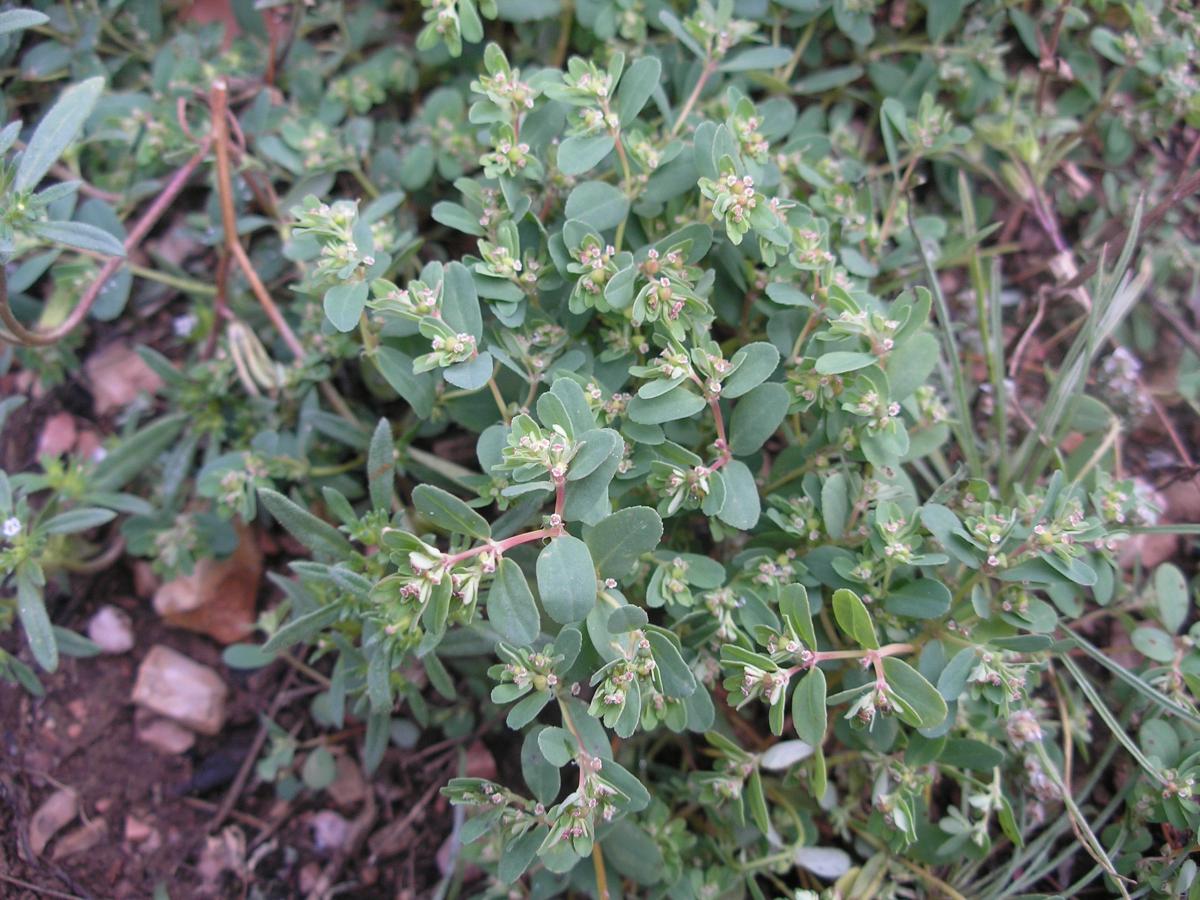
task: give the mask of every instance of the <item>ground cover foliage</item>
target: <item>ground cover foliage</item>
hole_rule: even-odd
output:
[[[96,652],[87,639],[52,624],[53,603],[71,575],[140,556],[166,578],[235,549],[239,524],[284,529],[296,540],[272,576],[277,601],[225,662],[253,669],[288,651],[324,681],[309,711],[314,734],[363,723],[360,763],[371,774],[390,745],[482,734],[514,752],[497,779],[453,778],[443,792],[459,809],[440,896],[1007,897],[1054,891],[1130,896],[1200,895],[1195,865],[1200,677],[1188,553],[1143,568],[1139,540],[1197,528],[1166,521],[1152,483],[1190,464],[1188,443],[1138,374],[1166,319],[1181,336],[1168,403],[1194,412],[1200,380],[1186,334],[1196,279],[1197,21],[1190,3],[811,0],[425,0],[421,3],[232,3],[235,26],[197,25],[152,2],[46,4],[0,13],[4,117],[0,160],[1,366],[52,388],[70,378],[89,339],[124,325],[162,389],[121,411],[103,451],[0,475],[0,616],[24,637],[0,655],[0,673],[35,694],[61,656]],[[301,757],[282,732],[258,772],[284,795],[328,784],[322,748]],[[1127,438],[1154,406],[1170,462],[1151,464]],[[168,213],[192,250],[172,257],[151,248]]]

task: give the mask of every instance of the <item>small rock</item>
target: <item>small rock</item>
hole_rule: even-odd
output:
[[[169,755],[179,755],[191,749],[196,739],[195,733],[169,719],[157,716],[139,708],[135,715],[135,731],[139,740]]]
[[[92,616],[87,629],[88,637],[99,646],[104,653],[115,655],[127,652],[134,647],[134,638],[131,619],[127,613],[113,605],[104,605]]]
[[[66,834],[57,842],[52,857],[56,861],[87,851],[96,846],[107,836],[108,828],[106,820],[102,818],[95,818],[86,824]]]
[[[215,671],[164,645],[154,645],[142,661],[132,693],[132,702],[144,708],[167,717],[200,733],[214,735],[220,731],[225,715],[225,704],[228,688]]]
[[[65,788],[57,791],[45,800],[32,816],[29,831],[30,846],[34,854],[40,856],[49,842],[58,831],[74,819],[78,811],[78,793],[72,789]]]
[[[151,837],[156,831],[153,826],[139,819],[131,814],[128,814],[125,819],[124,834],[125,839],[131,843],[140,843]]]
[[[153,606],[169,625],[204,633],[225,644],[244,640],[252,632],[256,616],[256,604],[262,573],[262,555],[251,531],[242,528],[238,548],[226,559],[201,559],[191,575],[180,577],[161,585],[154,593]]]
[[[142,359],[128,343],[118,341],[109,344],[93,354],[86,360],[84,367],[93,397],[95,413],[102,416],[109,412],[122,409],[130,403],[143,391],[153,393],[161,387],[161,379]]]
[[[329,796],[338,807],[347,808],[357,805],[366,795],[367,785],[361,771],[361,767],[347,755],[339,754],[336,758],[334,780],[326,789]]]
[[[77,436],[77,430],[74,418],[70,413],[60,412],[49,417],[44,424],[38,441],[37,454],[39,458],[43,456],[59,457],[71,450],[75,443]]]
[[[352,826],[348,820],[339,814],[331,810],[323,810],[311,816],[309,824],[312,830],[314,843],[319,851],[327,853],[341,849],[345,844]]]

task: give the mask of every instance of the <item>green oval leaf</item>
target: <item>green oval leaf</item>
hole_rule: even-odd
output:
[[[596,572],[589,549],[583,541],[568,534],[551,541],[539,554],[536,565],[537,583],[543,606],[549,616],[560,624],[567,625],[582,621],[592,611],[597,595]]]

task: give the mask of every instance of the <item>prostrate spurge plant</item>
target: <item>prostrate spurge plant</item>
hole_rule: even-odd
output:
[[[809,192],[796,180],[802,156],[769,152],[780,119],[729,86],[725,121],[696,121],[686,151],[669,116],[647,105],[662,77],[659,59],[569,60],[567,71],[519,72],[489,44],[470,119],[490,126],[481,181],[458,181],[465,204],[440,203],[434,217],[478,239],[478,256],[429,265],[404,287],[372,277],[381,264],[352,206],[305,203],[297,233],[315,237],[313,281],[337,330],[362,329],[364,350],[422,417],[447,382],[470,406],[454,417],[482,425],[491,402],[501,420],[481,429],[472,504],[429,484],[412,491],[413,507],[390,516],[391,426],[381,421],[368,460],[374,509],[363,517],[334,489],[324,499],[349,534],[378,553],[358,555],[342,536],[275,492],[260,491],[267,508],[328,562],[298,566],[314,597],[267,645],[272,649],[332,627],[340,653],[334,691],[360,695],[371,751],[418,662],[443,694],[455,695],[451,667],[490,636],[496,639],[491,698],[522,737],[523,786],[459,777],[445,793],[472,811],[459,838],[484,844],[501,892],[531,866],[566,875],[580,889],[611,891],[609,871],[668,895],[763,894],[756,878],[800,864],[825,877],[841,876],[851,862],[831,841],[897,852],[847,876],[846,896],[879,874],[940,889],[928,869],[1019,847],[1063,801],[1102,872],[1116,865],[1062,787],[1064,762],[1044,687],[1068,675],[1090,691],[1059,618],[1113,599],[1122,577],[1111,556],[1116,542],[1141,515],[1131,483],[1112,483],[1085,456],[1043,480],[1044,464],[993,488],[960,409],[972,470],[953,473],[943,454],[951,419],[934,385],[940,345],[928,326],[932,296],[924,287],[882,299],[865,288],[862,258],[845,248],[873,238],[859,213],[838,214],[838,187]],[[1146,760],[1144,816],[1190,830],[1197,822],[1189,787],[1199,756]],[[892,118],[913,160],[969,140],[926,96],[915,119]],[[1111,328],[1140,288],[1111,280],[1097,293],[1093,328]],[[1139,680],[1145,694],[1197,725],[1184,679],[1160,689]],[[692,38],[754,32],[709,10],[687,23]],[[796,734],[776,744],[729,710],[763,703],[771,735]],[[711,749],[702,753],[659,736],[664,732],[705,734]],[[506,512],[490,524],[476,509],[495,504]]]
[[[162,63],[154,91],[137,102],[159,152],[199,159],[215,144],[218,230],[250,288],[179,330],[208,348],[182,370],[145,349],[175,415],[152,425],[155,456],[173,440],[151,511],[112,494],[66,496],[124,512],[129,547],[169,574],[230,543],[233,522],[273,516],[313,552],[279,580],[288,605],[263,617],[266,657],[302,642],[331,674],[312,711],[324,726],[365,718],[364,766],[378,768],[400,715],[465,736],[479,719],[512,732],[522,778],[453,779],[444,791],[467,814],[455,834],[463,857],[484,869],[477,896],[797,897],[832,881],[829,897],[1003,897],[1040,889],[1050,873],[1126,895],[1200,893],[1189,854],[1200,820],[1192,789],[1200,766],[1200,663],[1187,583],[1172,564],[1131,580],[1113,554],[1155,515],[1135,483],[1110,476],[1121,419],[1083,392],[1091,365],[1124,322],[1150,275],[1130,275],[1141,207],[1114,268],[1099,264],[1076,335],[1040,402],[1013,397],[1005,372],[999,268],[985,272],[975,208],[992,209],[966,173],[998,171],[993,187],[1058,234],[1044,185],[1075,139],[992,100],[1007,88],[998,37],[1011,31],[1036,55],[1043,21],[997,4],[927,4],[929,43],[903,45],[907,69],[875,57],[873,3],[698,4],[684,13],[665,3],[585,2],[561,5],[594,54],[568,57],[569,31],[556,64],[515,67],[495,42],[471,58],[475,75],[443,71],[409,123],[365,117],[391,95],[413,92],[432,66],[482,40],[485,18],[544,19],[538,4],[426,0],[417,63],[387,47],[367,54],[370,15],[318,19],[357,49],[332,63],[328,93],[292,54],[281,76],[289,103],[248,105],[231,140],[224,91],[195,45]],[[62,516],[30,526],[22,493],[70,479],[19,482],[15,507],[0,475],[1,562],[25,585]],[[1174,91],[1141,19],[1131,42],[1096,27],[1092,40],[1117,67],[1137,58],[1144,91]],[[1080,629],[1107,615],[1130,624],[1142,663],[1130,670],[1095,647]],[[954,322],[934,268],[967,267],[976,306],[973,322]],[[478,464],[468,468],[420,446],[467,433]],[[1181,12],[1162,59],[1182,68],[1196,25]],[[284,318],[262,285],[298,270]],[[369,202],[330,196],[336,172],[352,177]],[[255,241],[262,279],[249,267],[241,236],[273,225]],[[1165,129],[1196,110],[1174,101],[1162,105]],[[869,103],[861,100],[859,55],[871,60]],[[830,98],[796,108],[788,90]],[[61,237],[8,215],[28,236]],[[792,79],[814,52],[824,68]],[[1071,431],[1084,438],[1070,454],[1059,449]],[[1114,778],[1117,756],[1137,765]]]

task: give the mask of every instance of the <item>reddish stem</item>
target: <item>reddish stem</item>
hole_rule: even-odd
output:
[[[48,331],[35,331],[24,328],[11,314],[7,302],[7,296],[0,296],[0,314],[6,326],[19,343],[29,346],[46,346],[56,343],[78,326],[93,306],[106,282],[119,270],[126,259],[112,256],[102,267],[94,280],[83,293],[76,306],[64,321]],[[127,255],[137,247],[181,192],[194,170],[207,156],[212,143],[211,138],[205,138],[198,150],[171,178],[158,196],[130,231],[124,243]]]
[[[494,551],[498,557],[513,547],[534,541],[543,539],[561,537],[565,532],[564,528],[560,525],[527,532],[507,538],[501,541],[489,541],[485,543],[458,553],[445,556],[442,561],[443,567],[448,568],[489,550]]]

